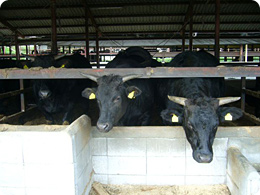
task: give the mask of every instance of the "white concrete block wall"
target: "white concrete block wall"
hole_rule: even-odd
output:
[[[129,127],[125,127],[121,130],[119,126],[110,132],[105,134],[101,134],[94,129],[92,141],[93,145],[93,167],[95,174],[94,180],[102,183],[117,184],[129,184],[152,185],[185,185],[198,184],[199,181],[203,184],[222,184],[226,182],[226,153],[228,138],[216,138],[213,147],[214,153],[214,160],[209,164],[198,164],[192,157],[192,151],[190,145],[187,141],[182,128],[175,129],[173,133],[169,127],[164,127],[162,135],[158,128],[141,127],[136,129]]]
[[[243,195],[259,195],[260,193],[260,176],[256,169],[255,169],[245,156],[241,153],[239,149],[235,147],[230,147],[228,150],[228,164],[227,168],[228,182],[228,187],[229,187],[232,194]]]
[[[89,193],[93,179],[93,170],[91,150],[90,120],[87,116],[83,116],[69,126],[38,126],[30,127],[30,131],[27,126],[22,126],[0,125],[0,194],[3,195],[47,195],[55,195],[59,194],[68,195],[80,195]]]
[[[238,190],[234,184],[234,180],[226,173],[227,161],[227,151],[228,147],[235,145],[239,146],[242,152],[248,159],[254,163],[259,163],[259,156],[260,152],[254,152],[259,150],[260,136],[259,129],[254,127],[250,128],[250,134],[247,128],[231,129],[219,128],[213,146],[214,158],[210,164],[199,164],[192,157],[192,151],[190,145],[187,141],[182,127],[159,127],[115,127],[110,133],[100,133],[93,127],[91,127],[90,120],[87,116],[83,116],[69,126],[39,126],[31,127],[28,132],[28,127],[20,126],[0,125],[0,194],[7,195],[40,195],[42,194],[85,195],[89,194],[93,181],[98,181],[102,183],[119,184],[159,185],[226,184],[230,185],[235,195]]]

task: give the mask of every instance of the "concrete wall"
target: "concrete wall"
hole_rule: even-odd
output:
[[[56,195],[60,194],[65,195],[73,195],[71,194],[82,195],[84,190],[87,195],[91,185],[93,172],[92,165],[90,138],[90,131],[85,131],[85,128],[90,128],[90,121],[85,115],[76,122],[69,126],[29,126],[31,127],[22,126],[0,125],[0,195]]]
[[[250,163],[260,163],[260,134],[259,127],[219,127],[213,146],[214,154],[213,162],[206,164],[199,164],[192,157],[192,151],[190,145],[187,141],[182,127],[115,127],[110,133],[99,133],[95,127],[91,127],[90,120],[87,116],[83,115],[69,126],[22,126],[0,125],[0,195],[30,195],[53,194],[74,195],[88,194],[93,180],[109,184],[128,184],[155,185],[228,184],[233,195],[243,188],[234,188],[239,185],[235,172],[230,169],[235,166],[230,163],[231,155],[226,152],[231,148],[237,148]],[[260,187],[257,182],[256,189]]]
[[[192,157],[192,151],[190,145],[186,140],[183,129],[180,127],[156,127],[126,127],[122,128],[118,127],[106,134],[102,134],[94,130],[93,133],[93,166],[95,174],[95,180],[103,183],[114,184],[129,184],[152,185],[179,185],[202,184],[223,184],[226,180],[226,167],[227,157],[226,153],[228,140],[227,138],[216,138],[214,145],[214,160],[209,164],[198,164]]]
[[[227,177],[227,184],[232,194],[241,195],[259,195],[260,193],[260,176],[259,174],[253,165],[253,163],[248,160],[241,152],[238,147],[230,147],[228,150],[228,156]],[[259,153],[259,143],[251,148],[255,148]],[[260,158],[258,158],[256,164],[260,164]]]

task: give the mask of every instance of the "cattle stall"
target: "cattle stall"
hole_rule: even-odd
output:
[[[9,0],[0,5],[0,60],[34,57],[49,54],[55,55],[70,54],[78,51],[86,57],[96,69],[81,68],[68,70],[63,63],[59,67],[41,68],[31,68],[26,65],[21,68],[0,69],[0,81],[17,81],[20,90],[0,95],[0,100],[11,96],[20,97],[19,106],[8,102],[7,107],[16,106],[21,112],[3,117],[0,121],[0,195],[55,195],[59,194],[70,195],[82,195],[111,194],[107,187],[112,184],[133,186],[140,185],[142,193],[153,194],[155,186],[176,186],[170,193],[182,194],[176,189],[188,186],[224,187],[223,191],[210,194],[253,195],[260,194],[260,119],[253,114],[257,103],[259,107],[260,70],[259,63],[260,23],[259,4],[249,0],[195,0],[135,0],[131,1],[123,0],[106,1],[102,0],[45,0],[41,1]],[[32,89],[25,87],[28,80],[53,80],[64,79],[87,81],[85,74],[96,81],[99,76],[114,74],[126,77],[134,73],[137,79],[156,81],[165,78],[213,78],[226,78],[227,88],[227,95],[241,97],[240,101],[231,104],[232,107],[240,107],[243,111],[243,117],[237,121],[232,121],[232,116],[218,126],[214,125],[214,130],[218,129],[213,144],[213,158],[209,161],[203,155],[199,164],[192,153],[194,149],[188,140],[185,128],[181,126],[164,126],[155,102],[153,110],[154,115],[150,126],[116,126],[109,132],[103,133],[96,127],[99,103],[95,100],[90,100],[90,110],[78,117],[71,123],[67,120],[55,119],[56,124],[46,125],[47,120],[30,99]],[[149,51],[152,58],[163,62],[159,67],[101,69],[106,60],[106,55],[113,58],[120,50],[133,46],[141,46]],[[225,62],[216,67],[192,67],[187,68],[163,67],[167,62],[167,57],[175,57],[179,52],[187,51],[206,50]],[[112,189],[112,194],[120,194],[119,189]],[[88,99],[94,99],[97,95],[91,93]],[[135,98],[136,93],[130,93],[130,99]],[[208,194],[203,189],[197,194]],[[227,63],[229,58],[237,63]],[[154,194],[164,194],[163,190]],[[132,195],[137,192],[131,189]],[[49,96],[45,91],[42,95]],[[185,195],[189,192],[184,188]],[[256,56],[257,62],[253,61]],[[108,47],[111,52],[107,52]]]
[[[2,159],[1,164],[2,170],[1,179],[3,187],[0,187],[5,194],[24,191],[28,193],[63,194],[89,194],[93,181],[105,184],[154,185],[209,185],[226,184],[232,194],[256,194],[260,188],[259,164],[260,154],[259,147],[260,141],[259,126],[219,126],[213,147],[214,159],[210,164],[200,164],[194,161],[191,155],[191,147],[187,141],[182,127],[154,126],[116,127],[109,133],[99,133],[94,124],[88,116],[83,115],[70,125],[20,125],[4,124],[0,125],[0,138]],[[259,76],[259,67],[228,67],[206,68],[150,68],[125,70],[117,69],[74,69],[68,70],[60,68],[34,70],[27,69],[1,70],[1,79],[33,79],[74,78],[83,79],[81,72],[99,76],[117,72],[120,75],[127,75],[128,70],[136,74],[141,74],[146,79],[154,79],[164,77],[186,77],[238,77]],[[4,122],[13,121],[17,121],[17,117],[8,119]]]

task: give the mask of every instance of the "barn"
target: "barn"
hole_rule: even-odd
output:
[[[203,189],[197,194],[220,194],[245,195],[260,194],[260,112],[260,67],[260,2],[249,0],[135,0],[130,1],[122,0],[45,0],[41,1],[9,0],[1,2],[0,13],[0,136],[0,194],[6,195],[55,194],[75,195],[96,194],[139,194],[132,187],[137,185],[141,186],[140,194],[167,194],[168,191],[154,192],[155,187],[178,186],[170,190],[171,194],[181,194],[180,188],[185,186],[184,193],[196,194],[193,186],[206,186],[216,188],[224,185],[224,192],[214,192]],[[152,113],[150,125],[123,124],[116,123],[111,131],[105,133],[98,130],[96,126],[98,119],[100,103],[91,99],[99,98],[100,93],[91,93],[88,100],[81,97],[82,86],[100,88],[100,78],[112,74],[129,81],[129,75],[137,83],[144,81],[151,81],[151,86],[156,88],[158,81],[169,79],[201,78],[205,79],[222,78],[226,84],[225,96],[240,97],[240,101],[230,104],[243,112],[243,117],[234,122],[228,113],[225,117],[226,121],[219,124],[214,140],[212,161],[205,163],[199,163],[192,154],[193,149],[181,124],[174,118],[170,126],[163,124],[156,101],[151,106]],[[169,67],[168,65],[180,53],[190,51],[196,52],[202,50],[211,54],[219,61],[216,67]],[[50,86],[60,86],[52,92],[60,91],[55,104],[66,108],[57,114],[50,102],[39,104],[39,98],[50,97],[46,90],[36,91],[36,83],[51,82]],[[139,63],[140,67],[111,67],[111,62],[119,55],[128,55]],[[119,189],[111,189],[111,185],[131,185],[130,192]],[[47,58],[50,63],[47,67],[40,66],[35,61]],[[129,101],[136,101],[136,91],[128,94]],[[42,108],[54,113],[52,119]],[[114,97],[113,102],[123,101]],[[147,65],[147,61],[156,63]],[[159,92],[155,90],[155,99]],[[73,109],[73,117],[69,114]],[[138,52],[131,52],[138,48]]]

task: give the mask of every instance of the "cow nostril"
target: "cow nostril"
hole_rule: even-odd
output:
[[[212,160],[212,155],[208,154],[198,154],[198,160],[199,158],[201,162],[204,163],[210,163]]]
[[[46,98],[50,96],[50,91],[48,90],[40,90],[39,92],[39,96],[43,98]]]
[[[97,126],[99,130],[104,131],[108,131],[110,126],[109,127],[109,123],[97,123]]]

